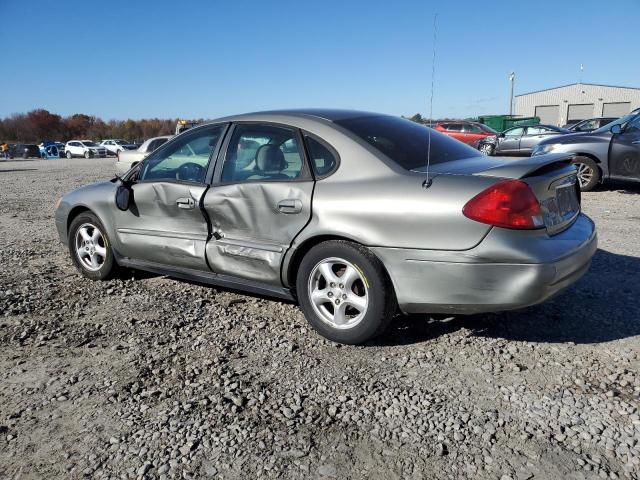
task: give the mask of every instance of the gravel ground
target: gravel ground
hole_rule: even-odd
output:
[[[113,174],[113,160],[0,161],[0,478],[356,478],[377,479],[416,478],[567,479],[640,477],[640,343],[640,187],[622,184],[584,195],[584,209],[598,224],[601,245],[589,273],[570,290],[543,305],[516,312],[440,320],[419,316],[397,319],[382,338],[361,347],[345,347],[326,341],[311,331],[297,306],[176,281],[164,277],[128,272],[119,279],[100,283],[83,280],[58,241],[53,220],[54,202],[64,191]]]

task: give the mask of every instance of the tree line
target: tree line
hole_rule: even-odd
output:
[[[26,113],[17,113],[0,120],[0,142],[40,143],[45,140],[60,141],[64,142],[73,139],[87,139],[98,140],[110,138],[118,138],[130,141],[164,135],[174,134],[177,119],[161,119],[157,118],[134,120],[111,120],[105,121],[98,117],[84,114],[75,114],[65,117],[50,112],[44,109],[37,109]]]

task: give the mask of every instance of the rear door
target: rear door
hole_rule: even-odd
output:
[[[205,247],[209,232],[206,218],[199,206],[203,196],[208,187],[205,181],[208,167],[227,125],[223,124],[200,127],[163,146],[144,160],[138,174],[138,180],[133,186],[133,202],[127,211],[114,210],[118,253],[128,258],[159,264],[209,271],[206,261]]]
[[[628,123],[620,134],[613,135],[610,146],[609,159],[609,169],[611,177],[640,180],[640,115],[637,116]]]
[[[519,153],[521,139],[524,132],[524,127],[515,127],[504,132],[502,137],[498,137],[498,143],[496,149],[496,153],[503,154],[508,154]]]
[[[553,135],[558,135],[559,132],[540,126],[527,126],[525,134],[521,137],[520,144],[520,152],[524,155],[530,155],[534,147],[543,140]]]
[[[293,240],[309,221],[311,214],[311,201],[314,183],[306,157],[300,132],[296,129],[282,125],[247,122],[234,125],[217,163],[213,184],[204,199],[204,208],[211,221],[213,236],[206,247],[208,261],[215,273],[268,283],[277,286],[281,285],[280,269],[283,257]]]

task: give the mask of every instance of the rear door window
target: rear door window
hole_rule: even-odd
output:
[[[328,175],[337,167],[338,161],[336,155],[329,146],[309,135],[305,135],[305,140],[312,167],[317,177],[323,177]]]

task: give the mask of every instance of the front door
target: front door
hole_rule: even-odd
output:
[[[640,114],[627,123],[623,130],[620,134],[614,134],[611,141],[609,156],[609,166],[610,176],[618,178],[640,180]]]
[[[207,125],[193,130],[172,140],[153,153],[142,162],[136,182],[133,186],[133,200],[128,211],[116,210],[115,221],[118,253],[128,258],[172,266],[204,270],[208,270],[205,253],[205,247],[208,236],[208,226],[206,218],[200,207],[201,200],[208,187],[205,182],[208,166],[227,125]]]
[[[517,127],[512,129],[505,131],[501,137],[499,135],[496,150],[496,154],[511,153],[518,153],[519,151],[521,138],[524,132],[524,127]]]
[[[204,207],[212,223],[213,236],[206,247],[208,261],[215,273],[263,282],[276,286],[281,286],[281,262],[295,237],[309,221],[311,214],[311,200],[314,183],[309,167],[305,159],[301,136],[297,129],[277,125],[257,123],[240,123],[235,125],[227,143],[224,156],[216,167],[213,185],[205,195]]]

